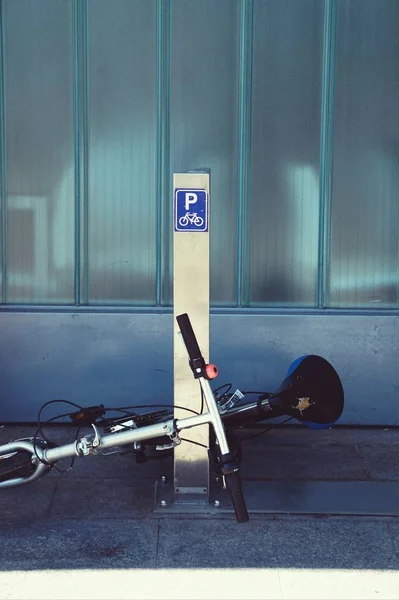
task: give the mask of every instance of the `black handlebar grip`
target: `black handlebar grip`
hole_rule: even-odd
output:
[[[244,497],[242,491],[241,483],[241,479],[239,473],[237,469],[225,475],[225,480],[226,486],[230,493],[231,498],[236,517],[237,522],[241,523],[249,521],[249,517]]]
[[[194,363],[203,361],[203,359],[198,343],[189,318],[188,313],[180,314],[176,318],[178,324],[188,353],[191,361]]]

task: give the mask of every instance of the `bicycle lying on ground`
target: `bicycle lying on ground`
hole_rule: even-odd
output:
[[[182,442],[191,442],[181,437],[181,431],[204,424],[211,424],[208,453],[213,467],[221,474],[225,485],[230,492],[232,502],[238,523],[248,521],[248,515],[242,491],[239,470],[241,455],[241,441],[236,433],[254,424],[286,415],[316,429],[331,427],[340,418],[344,405],[344,392],[339,376],[331,364],[320,356],[306,355],[293,362],[280,388],[275,392],[231,391],[231,384],[225,384],[212,391],[210,383],[217,375],[217,367],[205,363],[187,313],[176,317],[189,357],[189,362],[194,378],[199,380],[202,406],[198,413],[188,408],[176,407],[194,414],[180,419],[174,418],[173,410],[162,405],[133,406],[108,409],[102,405],[84,408],[65,400],[53,400],[45,403],[39,411],[37,430],[33,437],[12,441],[0,446],[0,489],[31,483],[47,473],[62,459],[81,457],[95,454],[134,453],[138,463],[171,455],[174,447]],[[56,402],[62,402],[73,406],[79,410],[50,418],[46,423],[68,417],[78,429],[74,442],[58,446],[44,435],[41,417],[44,407]],[[78,437],[82,427],[90,427],[93,431],[82,437]],[[124,415],[114,418],[106,418],[106,412],[116,411]],[[134,411],[143,408],[158,408],[158,410],[141,414]],[[245,401],[246,396],[258,396],[255,401]]]

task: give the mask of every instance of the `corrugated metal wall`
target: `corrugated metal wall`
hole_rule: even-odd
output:
[[[287,307],[392,309],[399,307],[399,35],[399,3],[395,0],[77,0],[1,0],[0,158],[1,170],[1,288],[3,305],[169,306],[172,298],[171,231],[171,172],[201,167],[212,168],[212,306],[245,307]]]
[[[170,403],[173,396],[172,347],[171,173],[204,166],[212,168],[211,277],[211,349],[222,375],[244,389],[276,389],[292,360],[305,353],[322,354],[336,366],[346,391],[346,407],[341,423],[397,425],[399,272],[399,1],[383,0],[0,0],[0,191],[1,195],[0,418],[3,422],[34,420],[43,401],[65,396],[83,404],[102,403],[112,406],[151,402]]]

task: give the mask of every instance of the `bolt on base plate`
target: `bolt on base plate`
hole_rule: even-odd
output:
[[[226,493],[219,485],[215,491],[211,490],[211,496],[208,496],[206,488],[192,488],[192,494],[186,487],[184,493],[176,493],[173,483],[166,483],[161,480],[156,482],[155,487],[155,493],[154,512],[159,513],[168,514],[173,513],[188,514],[192,513],[211,514],[216,514],[220,512],[222,506],[225,505],[227,509],[230,508],[229,513],[233,510]],[[226,501],[222,501],[221,496],[223,495]],[[220,492],[220,498],[216,495]]]

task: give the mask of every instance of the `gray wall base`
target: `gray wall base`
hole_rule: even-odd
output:
[[[28,312],[2,311],[0,317],[0,422],[33,422],[42,403],[53,398],[65,398],[83,405],[102,403],[111,407],[150,403],[173,404],[173,318],[171,314],[144,313]],[[210,360],[218,365],[220,374],[218,384],[229,382],[242,389],[275,390],[283,379],[290,363],[299,356],[309,353],[322,355],[333,364],[342,378],[346,399],[345,411],[340,423],[355,425],[393,425],[397,424],[399,384],[399,319],[398,315],[332,314],[320,312],[297,314],[212,314],[210,321]],[[47,413],[49,417],[65,410],[62,406]]]

